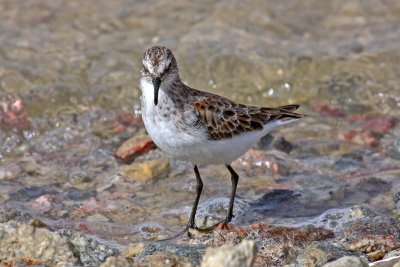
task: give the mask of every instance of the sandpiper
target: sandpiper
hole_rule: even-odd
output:
[[[177,159],[192,162],[197,182],[195,199],[187,226],[191,228],[197,228],[195,224],[195,215],[203,187],[203,183],[197,165],[218,164],[224,164],[230,173],[232,185],[228,211],[223,226],[232,221],[234,200],[239,177],[229,163],[241,156],[261,138],[276,127],[295,121],[305,116],[294,112],[300,105],[289,105],[272,108],[268,107],[258,107],[236,103],[224,97],[210,93],[194,89],[184,84],[180,79],[176,60],[170,49],[160,46],[155,46],[148,49],[143,55],[142,64],[140,86],[142,92],[141,103],[142,116],[146,129],[156,145],[168,154]]]

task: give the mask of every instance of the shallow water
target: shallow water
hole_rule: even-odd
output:
[[[162,3],[158,1],[18,1],[4,0],[0,5],[0,204],[15,207],[39,217],[52,227],[76,229],[119,244],[165,237],[182,229],[186,223],[194,196],[195,179],[189,164],[172,161],[168,177],[143,183],[126,179],[119,163],[114,157],[114,151],[128,138],[145,132],[139,120],[123,121],[127,113],[140,117],[138,81],[141,55],[150,45],[161,44],[170,47],[177,58],[183,80],[194,87],[220,94],[240,102],[269,106],[297,103],[302,105],[301,112],[310,115],[297,124],[272,133],[276,143],[259,145],[232,164],[240,175],[234,223],[243,224],[259,221],[278,224],[299,225],[306,221],[320,226],[319,216],[330,209],[345,208],[358,204],[376,212],[397,215],[396,196],[400,188],[400,142],[398,118],[400,114],[400,47],[400,5],[398,1],[257,1],[244,5],[239,1],[214,1]],[[201,167],[205,188],[199,209],[198,224],[223,218],[230,189],[229,175],[223,166]],[[283,136],[293,146],[290,151],[283,149],[276,140]],[[142,159],[167,157],[158,151],[152,151]]]

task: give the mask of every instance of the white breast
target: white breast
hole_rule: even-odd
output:
[[[164,118],[160,112],[163,107],[162,105],[168,105],[168,102],[162,101],[167,97],[162,87],[160,88],[158,97],[159,97],[157,108],[157,110],[154,104],[154,92],[153,85],[142,79],[141,83],[142,97],[142,116],[146,129],[156,145],[163,150],[172,156],[178,159],[191,161],[190,156],[199,144],[206,142],[206,135],[194,130],[178,128],[177,124],[174,119],[168,118]],[[171,110],[173,107],[172,103],[169,102]]]

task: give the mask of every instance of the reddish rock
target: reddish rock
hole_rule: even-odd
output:
[[[83,223],[80,223],[78,227],[81,232],[87,233],[91,233],[91,232],[87,225]]]
[[[24,130],[30,127],[30,122],[27,117],[24,111],[24,103],[19,97],[12,95],[0,95],[0,128],[5,130],[16,129],[20,131]]]
[[[28,207],[35,210],[35,211],[39,211],[42,213],[48,212],[52,209],[54,200],[54,198],[52,195],[48,194],[45,194],[41,196],[28,203],[27,204]]]
[[[377,133],[384,133],[386,132],[395,126],[396,121],[394,117],[377,114],[373,115],[355,114],[351,116],[350,120],[354,122],[359,122],[363,123],[363,129]]]
[[[324,116],[337,117],[344,117],[345,115],[346,114],[339,109],[340,108],[333,107],[327,104],[316,104],[315,107],[317,112]]]
[[[234,167],[243,171],[249,176],[255,176],[264,174],[267,172],[272,174],[276,174],[287,175],[287,169],[284,162],[280,159],[276,158],[277,157],[267,155],[265,151],[253,149],[250,149],[241,157],[233,163]]]
[[[344,132],[338,134],[338,138],[339,140],[351,142],[360,145],[374,147],[378,146],[381,138],[382,138],[382,135],[378,133],[367,130],[359,130],[351,129],[350,131]]]
[[[119,116],[117,120],[117,124],[113,130],[114,133],[119,133],[125,131],[127,128],[135,126],[140,127],[144,127],[144,124],[142,119],[138,117],[128,113],[127,113]]]
[[[116,151],[114,155],[123,162],[125,163],[129,163],[133,161],[136,157],[157,147],[155,145],[148,135],[141,135],[139,136],[135,136],[129,139],[122,144]]]

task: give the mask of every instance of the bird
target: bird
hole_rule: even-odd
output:
[[[197,166],[221,164],[225,165],[231,176],[231,190],[228,209],[222,227],[226,227],[231,221],[234,216],[233,211],[234,203],[239,176],[236,171],[232,168],[231,163],[241,156],[261,138],[277,127],[296,121],[306,115],[295,112],[300,106],[295,104],[275,107],[259,107],[237,103],[222,96],[192,88],[182,82],[175,57],[169,48],[162,46],[154,46],[147,49],[143,55],[140,81],[141,97],[141,114],[146,129],[155,144],[162,150],[175,159],[187,161],[192,164],[196,179],[196,194],[186,228],[200,229],[195,225],[196,213],[203,187],[203,182]]]

